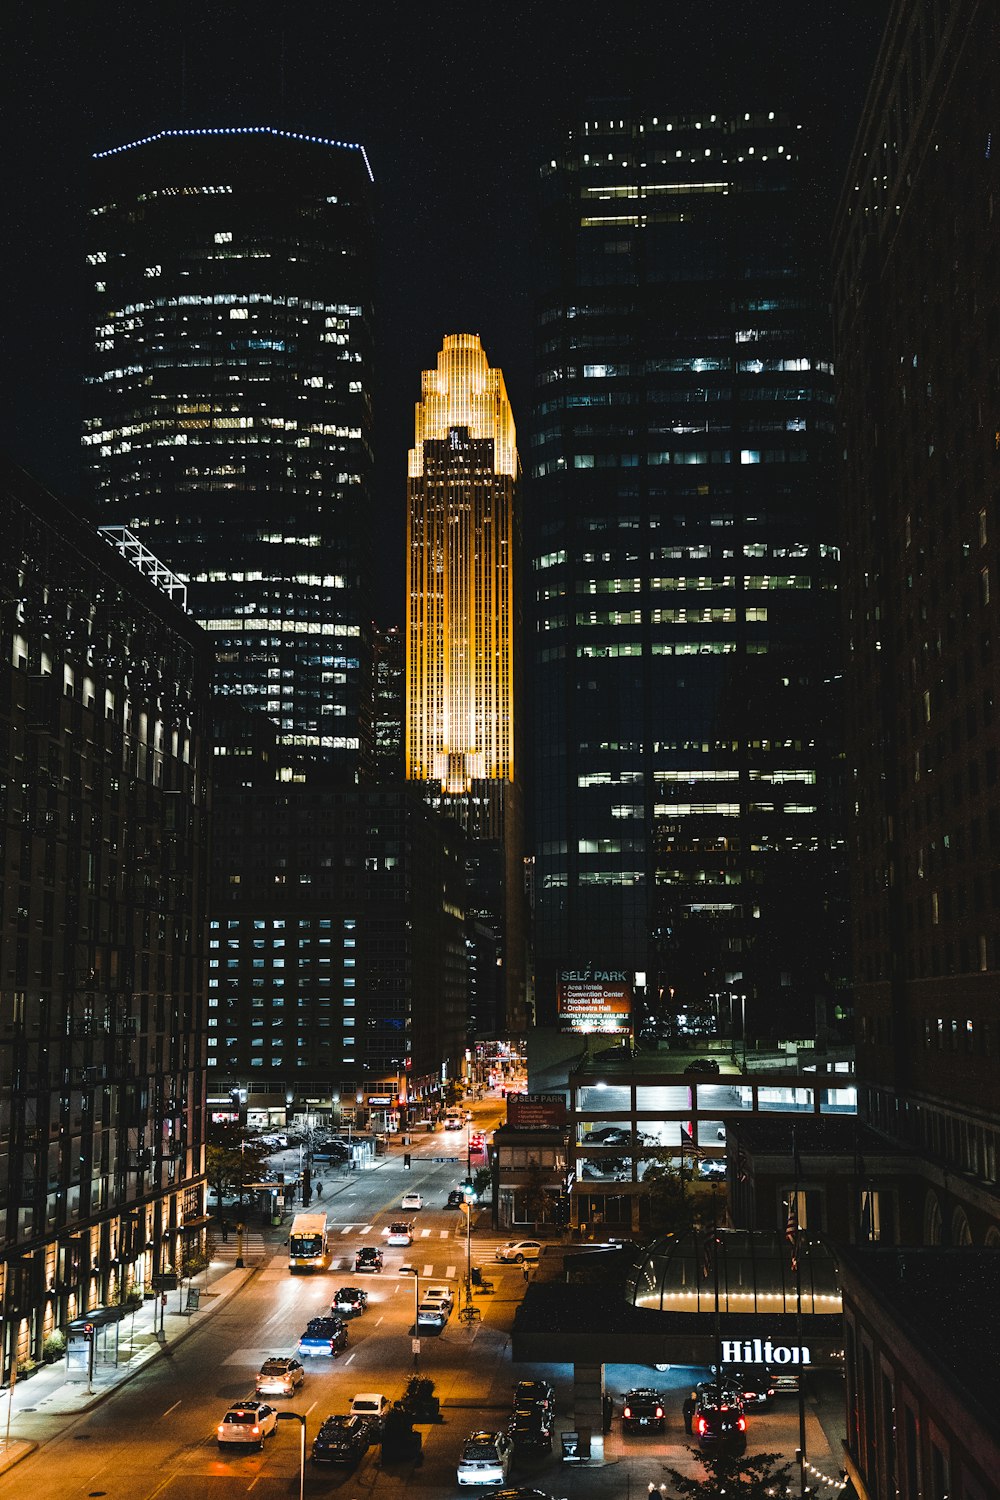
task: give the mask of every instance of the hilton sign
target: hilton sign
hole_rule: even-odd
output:
[[[810,1349],[806,1346],[773,1346],[770,1340],[756,1339],[750,1340],[723,1340],[721,1347],[722,1364],[807,1365],[811,1363]]]

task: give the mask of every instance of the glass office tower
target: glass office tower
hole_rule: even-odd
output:
[[[622,967],[637,972],[644,1027],[811,1036],[817,1004],[838,982],[840,834],[834,811],[837,536],[831,500],[833,382],[821,236],[814,227],[806,132],[779,114],[638,115],[605,104],[574,128],[542,171],[546,262],[538,312],[530,490],[537,986],[540,1019],[551,1018],[557,968]]]
[[[87,242],[94,339],[83,442],[103,523],[125,524],[189,584],[189,604],[216,647],[216,692],[270,715],[287,759],[304,756],[352,779],[370,756],[369,544],[366,531],[371,511],[372,253],[371,174],[363,147],[264,128],[166,131],[94,158]]]

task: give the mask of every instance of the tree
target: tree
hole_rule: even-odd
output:
[[[705,1453],[698,1451],[697,1456],[706,1472],[704,1479],[688,1477],[673,1469],[667,1468],[674,1492],[670,1500],[717,1500],[723,1493],[726,1500],[766,1500],[786,1494],[791,1474],[791,1465],[782,1462],[781,1455],[776,1453],[762,1453],[738,1455],[719,1452]]]
[[[539,1222],[544,1220],[551,1201],[551,1191],[545,1183],[542,1171],[537,1161],[532,1157],[527,1164],[523,1194],[524,1208],[536,1232]]]
[[[239,1129],[228,1124],[214,1126],[211,1132],[212,1138],[206,1145],[206,1175],[210,1187],[215,1193],[219,1205],[225,1193],[238,1192],[241,1206],[243,1202],[243,1186],[245,1182],[260,1181],[269,1153],[268,1148],[255,1141],[247,1141]]]
[[[649,1228],[657,1235],[673,1234],[679,1238],[694,1231],[711,1228],[721,1211],[722,1204],[713,1205],[713,1184],[692,1180],[688,1167],[683,1163],[678,1167],[669,1153],[658,1153],[643,1175],[642,1187],[649,1204]]]

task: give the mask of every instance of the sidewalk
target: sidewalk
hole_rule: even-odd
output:
[[[154,1318],[159,1328],[161,1308],[158,1299],[148,1300],[118,1323],[99,1330],[92,1381],[67,1379],[66,1357],[17,1381],[12,1392],[0,1389],[0,1475],[7,1471],[55,1435],[46,1429],[47,1420],[62,1418],[66,1424],[101,1402],[150,1363],[183,1341],[285,1247],[294,1208],[290,1208],[279,1226],[255,1223],[247,1213],[247,1228],[242,1245],[244,1267],[235,1267],[239,1240],[232,1228],[223,1242],[218,1222],[212,1222],[217,1251],[211,1265],[188,1283],[166,1294],[162,1339],[154,1330]],[[354,1183],[349,1174],[335,1178],[329,1173],[329,1188],[316,1206],[333,1199]],[[200,1292],[198,1311],[186,1312],[189,1285]],[[232,1225],[242,1211],[234,1204],[223,1207],[222,1214]],[[367,1169],[374,1170],[392,1158],[379,1157]],[[40,1432],[37,1438],[29,1436],[33,1426]]]
[[[32,1416],[73,1419],[106,1399],[113,1391],[184,1340],[272,1259],[288,1232],[285,1228],[254,1237],[256,1244],[245,1246],[242,1269],[232,1265],[229,1258],[216,1260],[190,1283],[200,1294],[198,1311],[179,1311],[187,1305],[189,1282],[183,1288],[166,1293],[167,1303],[163,1311],[163,1337],[153,1331],[154,1316],[159,1327],[161,1308],[158,1299],[150,1300],[116,1324],[98,1331],[93,1380],[68,1380],[65,1357],[16,1382],[12,1392],[0,1390],[0,1475],[36,1450],[45,1439],[35,1440],[18,1434],[27,1426],[30,1430]],[[10,1440],[7,1444],[8,1411]]]

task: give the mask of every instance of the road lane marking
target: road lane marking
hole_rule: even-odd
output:
[[[428,1263],[424,1266],[422,1274],[425,1278],[433,1276],[433,1263]]]
[[[422,1229],[420,1232],[422,1238],[429,1238],[431,1234],[431,1229]]]
[[[355,1353],[352,1353],[345,1361],[345,1366],[351,1363],[355,1356]]]
[[[161,1414],[161,1419],[169,1415],[181,1405],[181,1400],[179,1400]]]
[[[384,1315],[378,1318],[375,1323],[374,1327],[378,1328],[384,1319]]]
[[[447,1280],[453,1280],[456,1275],[456,1269],[455,1265],[450,1265],[446,1267],[445,1278]]]

